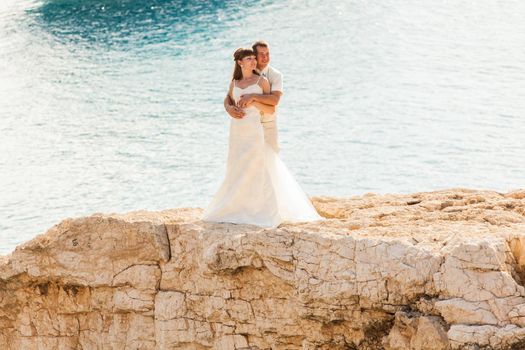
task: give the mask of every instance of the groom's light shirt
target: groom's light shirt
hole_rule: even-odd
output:
[[[259,74],[264,77],[268,79],[270,86],[270,92],[277,91],[283,93],[283,80],[282,73],[275,69],[268,64],[262,71],[258,70]],[[264,123],[275,120],[276,112],[271,115],[266,115],[260,120]]]

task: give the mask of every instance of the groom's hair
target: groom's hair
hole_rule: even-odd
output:
[[[256,41],[252,46],[253,51],[256,53],[257,53],[257,48],[260,47],[264,47],[268,48],[269,46],[269,45],[266,41],[262,41]]]

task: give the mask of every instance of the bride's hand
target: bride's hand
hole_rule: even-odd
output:
[[[238,106],[242,108],[244,108],[248,107],[253,104],[254,100],[253,95],[249,94],[241,96],[241,97],[238,103]]]

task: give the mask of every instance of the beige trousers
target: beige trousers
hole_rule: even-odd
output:
[[[270,144],[270,145],[275,151],[277,153],[279,152],[278,137],[278,133],[276,120],[277,119],[273,116],[269,117],[263,117],[261,120],[264,132],[264,136],[266,143]]]

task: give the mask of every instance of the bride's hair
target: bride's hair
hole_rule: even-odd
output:
[[[238,63],[239,60],[241,60],[246,57],[251,56],[256,56],[256,52],[249,48],[238,48],[234,53],[233,57],[235,62],[235,64],[233,72],[232,80],[238,80],[242,79],[243,75],[242,74],[242,70],[239,64]],[[259,75],[259,73],[257,73],[254,69],[253,73]]]

